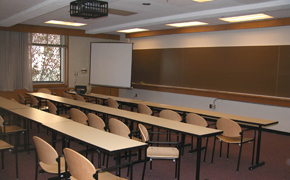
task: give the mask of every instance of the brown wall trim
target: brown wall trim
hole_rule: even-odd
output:
[[[270,105],[286,107],[290,107],[290,98],[284,98],[271,96],[267,96],[248,94],[230,92],[226,92],[209,90],[186,88],[167,86],[148,84],[140,84],[132,83],[133,88],[140,89],[156,91],[175,93],[182,94],[201,96],[222,99],[237,101],[254,103]]]
[[[0,27],[0,30],[9,31],[26,32],[33,33],[37,33],[56,34],[70,36],[90,37],[94,38],[109,39],[116,40],[120,40],[120,36],[119,35],[107,34],[85,34],[85,30],[81,30],[65,28],[61,28],[42,26],[26,25],[22,24],[18,24],[10,27]]]
[[[277,19],[258,21],[248,22],[218,25],[201,26],[197,27],[178,28],[163,30],[150,31],[137,33],[126,34],[126,38],[135,38],[140,37],[155,36],[166,35],[175,34],[190,33],[205,32],[216,31],[233,30],[244,29],[261,28],[270,27],[281,26],[285,26],[290,25],[290,18],[280,18],[282,19]]]

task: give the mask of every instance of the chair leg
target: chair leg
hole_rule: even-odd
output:
[[[222,141],[220,141],[220,153],[219,158],[221,158],[222,150]]]
[[[152,159],[150,159],[150,171],[152,171]]]
[[[228,142],[227,147],[227,161],[229,157],[229,150],[230,144]]]
[[[242,148],[242,144],[241,142],[240,147],[239,155],[238,159],[237,172],[239,171],[239,167],[241,154]]]
[[[38,176],[38,163],[36,163],[36,169],[35,169],[35,180],[37,180],[37,176]],[[37,155],[37,154],[36,154]],[[36,159],[37,159],[37,158]],[[37,160],[36,160],[37,161]]]
[[[2,163],[2,169],[4,169],[4,151],[1,151],[1,155]]]
[[[17,147],[15,147],[15,154],[16,168],[16,177],[18,180],[19,175],[18,177],[18,156]]]

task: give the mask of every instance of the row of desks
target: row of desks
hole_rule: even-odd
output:
[[[107,153],[118,154],[125,151],[136,149],[142,149],[148,146],[146,143],[136,141],[126,138],[110,133],[102,131],[92,127],[86,126],[65,118],[33,108],[14,102],[4,98],[0,97],[0,108],[25,118],[32,121],[36,122],[44,126],[49,128],[54,131],[60,133],[65,136],[75,139],[90,145],[98,149]],[[121,162],[117,161],[117,165]]]
[[[187,134],[197,137],[197,151],[196,174],[196,179],[199,179],[200,173],[201,146],[201,137],[207,137],[214,136],[222,133],[222,131],[210,128],[206,128],[180,122],[173,121],[159,117],[151,116],[134,112],[117,109],[91,103],[77,101],[66,98],[61,97],[42,93],[27,93],[41,99],[49,100],[57,103],[66,104],[73,106],[79,107],[84,109],[92,111],[123,118],[139,123],[146,124],[170,130],[181,133],[183,135]]]
[[[256,126],[258,130],[258,136],[256,154],[256,160],[254,165],[248,168],[251,170],[255,168],[264,164],[264,162],[260,162],[261,140],[262,135],[261,133],[264,127],[276,124],[278,124],[278,121],[248,117],[236,115],[217,112],[198,109],[193,108],[183,107],[171,105],[145,101],[141,100],[124,98],[105,95],[92,93],[84,94],[84,96],[85,96],[97,99],[96,100],[100,99],[104,101],[106,101],[109,97],[114,99],[121,104],[129,105],[130,106],[132,110],[139,104],[141,103],[146,105],[153,109],[157,110],[168,109],[175,111],[183,115],[184,119],[187,113],[195,113],[200,115],[209,120],[217,120],[217,119],[222,117],[227,118],[229,118],[241,124],[245,124],[251,126]],[[74,92],[70,92],[68,93],[75,94],[75,92]]]

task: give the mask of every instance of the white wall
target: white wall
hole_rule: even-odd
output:
[[[70,36],[69,39],[69,80],[68,84],[72,89],[75,85],[75,77],[74,75],[75,71],[79,71],[83,68],[85,68],[89,71],[85,74],[81,73],[78,73],[77,81],[76,85],[87,85],[89,82],[90,59],[90,43],[93,42],[117,42],[113,40],[100,39],[96,38],[77,37],[75,36]]]
[[[207,47],[230,46],[245,46],[290,45],[290,26],[285,26],[281,27],[265,28],[256,29],[240,30],[222,31],[216,32],[194,33],[175,35],[158,36],[130,39],[134,44],[134,49],[146,49],[169,48],[194,47]],[[246,116],[279,121],[279,124],[274,126],[268,127],[270,129],[286,132],[290,132],[290,108],[281,107],[266,105],[225,100],[216,100],[216,110],[209,109],[209,104],[213,103],[215,98],[212,98],[196,96],[179,94],[153,91],[136,89],[131,90],[121,89],[119,91],[119,96],[122,97],[133,98],[136,93],[137,95],[136,99],[140,99],[155,102],[194,108],[216,111],[218,112]]]

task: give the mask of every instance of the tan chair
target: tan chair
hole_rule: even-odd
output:
[[[142,114],[151,115],[153,115],[153,111],[148,106],[144,104],[138,104],[138,112]],[[148,124],[147,126],[146,124],[147,130],[149,130],[153,131],[153,126],[149,127],[148,128]]]
[[[4,120],[1,115],[0,118],[0,134],[7,135],[10,137],[11,135],[15,135],[15,140],[18,145],[20,142],[20,133],[22,133],[24,137],[24,146],[26,146],[29,144],[29,139],[27,138],[27,134],[26,129],[22,128],[22,127],[17,125],[14,123],[16,125],[13,125],[10,123],[12,121],[16,121],[14,120],[9,120],[7,121],[11,121],[7,123],[6,124]],[[24,147],[26,148],[28,147]],[[11,139],[10,140],[11,142]]]
[[[170,110],[165,109],[167,110],[163,110],[159,113],[159,117],[171,120],[180,122],[182,119],[182,118],[177,112]]]
[[[69,118],[71,117],[67,114],[61,114],[57,113],[57,108],[51,101],[47,100],[47,103],[49,110],[50,113],[61,116],[62,117]]]
[[[105,131],[105,128],[106,126],[104,122],[100,117],[95,114],[91,113],[88,113],[87,115],[88,121],[88,125],[101,130]]]
[[[63,92],[62,96],[70,99],[74,99],[72,95],[65,92]]]
[[[129,128],[126,124],[119,120],[114,118],[110,118],[109,123],[109,128],[111,133],[122,136],[128,138],[130,138],[134,140],[140,141],[141,140],[131,135],[131,132]]]
[[[30,101],[29,97],[26,98],[19,93],[18,92],[19,101],[20,103],[25,105],[30,106]]]
[[[153,115],[153,112],[147,105],[143,104],[138,104],[138,112],[142,114]]]
[[[40,104],[39,103],[39,102],[36,97],[35,97],[31,95],[30,94],[31,106],[32,107],[45,111],[48,111],[48,106],[43,106]]]
[[[186,119],[186,123],[195,125],[204,127],[208,127],[208,124],[206,120],[202,117],[194,113],[189,113],[188,115],[187,113]],[[201,148],[204,149],[205,149],[204,160],[203,162],[205,162],[207,150],[208,143],[208,139],[206,136],[206,146]],[[193,149],[193,135],[191,138],[191,150],[189,150],[189,153],[191,153],[196,151],[196,149]]]
[[[84,156],[73,150],[68,148],[64,148],[64,153],[66,160],[68,169],[71,175],[70,179],[73,180],[95,180],[94,176],[95,178],[96,176],[98,180],[125,180],[124,178],[118,177],[108,172],[103,172],[97,173],[95,176],[96,171],[105,171],[103,170],[95,169],[94,165],[87,159]]]
[[[223,133],[221,135],[215,136],[214,142],[212,155],[212,159],[211,163],[213,164],[214,155],[216,138],[218,138],[220,141],[220,157],[221,159],[222,146],[222,142],[228,143],[227,144],[227,160],[229,156],[229,145],[232,144],[238,144],[240,147],[238,160],[237,169],[236,171],[238,172],[239,170],[240,159],[242,150],[242,146],[244,143],[248,143],[252,141],[253,141],[252,163],[253,166],[255,147],[255,143],[256,129],[254,132],[254,138],[247,138],[243,137],[244,129],[243,131],[239,124],[232,120],[227,118],[220,118],[216,123],[216,128],[223,131]],[[251,129],[247,129],[245,130],[249,130]]]
[[[10,144],[2,140],[0,140],[0,151],[2,155],[2,171],[4,168],[4,151],[8,150],[9,151],[15,150],[14,151],[16,163],[16,177],[18,180],[18,157],[17,148]],[[4,121],[2,117],[0,116],[0,133],[1,137],[3,135],[5,136],[7,132],[5,130],[4,125]],[[9,133],[9,130],[8,131]]]
[[[70,111],[70,116],[72,120],[85,125],[89,124],[87,122],[88,118],[86,114],[80,110],[75,108],[71,108]]]
[[[37,180],[38,172],[38,164],[42,169],[44,171],[39,171],[41,172],[45,171],[45,172],[58,175],[58,178],[64,177],[65,169],[65,161],[64,157],[59,156],[55,149],[52,146],[42,139],[36,136],[33,136],[33,140],[36,148],[36,153],[35,157],[36,159],[36,163],[35,180]]]
[[[52,94],[52,93],[49,89],[45,88],[41,88],[37,91],[40,92],[48,94]]]
[[[172,110],[168,110],[167,109],[160,111],[159,116],[159,117],[171,120],[180,122],[182,121],[182,117],[176,112]],[[169,141],[171,141],[171,133],[170,131],[166,131],[170,134],[168,134],[169,136]],[[179,137],[177,133],[177,142]],[[159,140],[159,133],[158,135],[158,142]],[[168,140],[168,135],[167,138]],[[159,132],[159,129],[158,130]]]
[[[147,148],[146,159],[148,159],[149,157],[150,163],[150,170],[152,170],[152,160],[155,159],[171,159],[174,161],[176,161],[175,172],[175,178],[179,179],[180,171],[180,152],[178,148],[174,147],[162,147],[150,146]],[[142,139],[142,141],[149,144],[149,145],[153,143],[154,142],[150,142],[149,135],[149,134],[145,126],[141,124],[138,124],[138,127],[140,131]],[[145,163],[142,176],[142,179],[144,179],[146,164],[147,163]],[[178,143],[174,143],[172,142],[169,144],[174,144],[178,145]]]
[[[86,101],[83,96],[76,94],[75,97],[75,99],[79,101],[86,102]]]
[[[52,93],[49,89],[45,88],[41,88],[37,91],[39,92],[47,94],[50,94],[51,96]],[[47,107],[47,100],[43,99],[41,99],[41,103],[44,103]]]
[[[116,108],[118,109],[119,107],[119,105],[117,101],[111,98],[107,98],[107,103],[109,107]]]

